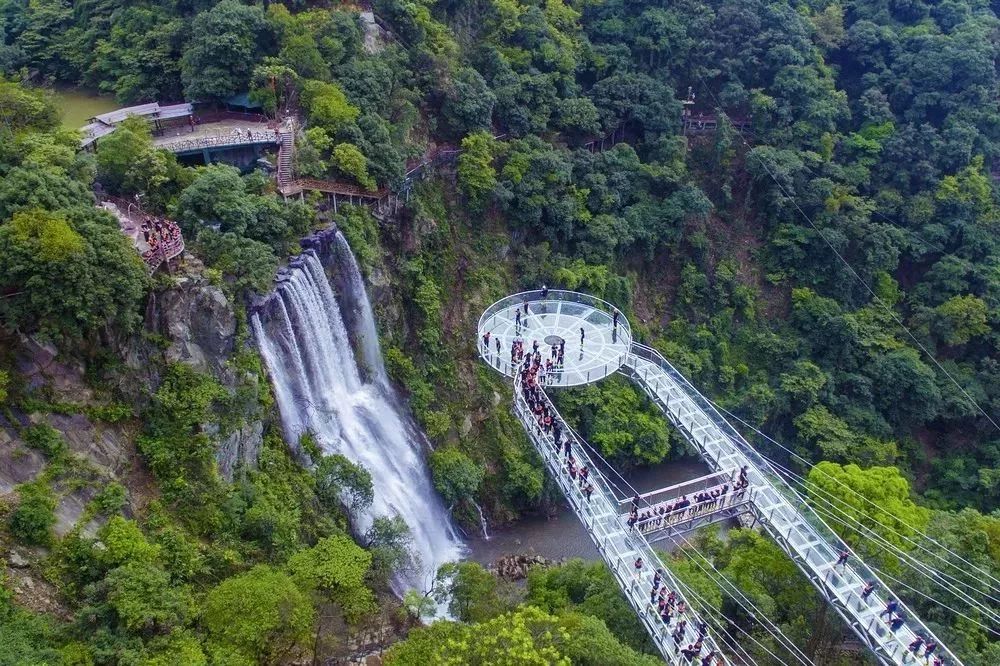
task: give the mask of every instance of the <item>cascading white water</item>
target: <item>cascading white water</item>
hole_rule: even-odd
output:
[[[353,517],[360,531],[368,530],[376,516],[400,516],[410,528],[415,561],[412,570],[401,573],[392,583],[398,595],[410,588],[426,589],[440,564],[462,558],[465,551],[433,486],[421,450],[422,435],[398,399],[384,372],[371,308],[352,254],[337,232],[338,255],[346,259],[338,268],[347,272],[347,288],[357,290],[348,296],[362,305],[355,314],[355,328],[360,330],[359,346],[371,373],[367,381],[359,370],[341,308],[318,254],[310,248],[293,262],[271,298],[252,315],[252,327],[271,376],[287,440],[295,446],[304,432],[312,432],[325,452],[341,454],[371,471],[375,493],[372,507]]]

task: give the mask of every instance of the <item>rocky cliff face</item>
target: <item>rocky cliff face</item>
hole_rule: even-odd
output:
[[[111,481],[119,481],[127,488],[127,510],[143,504],[155,492],[134,445],[142,424],[128,412],[141,413],[159,384],[162,370],[168,363],[181,362],[215,378],[231,391],[256,378],[243,375],[230,362],[239,345],[237,313],[221,288],[208,281],[199,262],[188,259],[178,268],[173,285],[150,294],[143,332],[117,344],[116,353],[123,362],[107,375],[107,386],[97,391],[82,362],[63,356],[55,346],[25,337],[12,343],[15,378],[20,393],[30,397],[25,408],[12,408],[0,414],[0,496],[13,492],[16,486],[36,479],[46,468],[46,457],[23,440],[24,429],[40,423],[49,426],[59,435],[80,466],[72,483],[54,483],[57,499],[55,532],[61,536],[71,530],[84,515],[87,502]],[[238,468],[254,467],[261,450],[265,428],[263,415],[250,414],[229,432],[220,432],[217,425],[206,423],[206,430],[217,439],[217,459],[220,473],[230,481]],[[83,525],[84,532],[96,531],[98,524]]]

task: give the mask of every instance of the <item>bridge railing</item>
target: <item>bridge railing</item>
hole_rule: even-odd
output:
[[[158,140],[154,144],[156,148],[176,153],[191,152],[211,148],[217,148],[258,144],[265,143],[278,143],[278,132],[274,130],[241,130],[237,132],[231,132],[214,135],[191,138],[185,138],[181,137],[175,140],[163,138]]]
[[[572,508],[584,525],[619,585],[664,658],[671,664],[699,664],[701,659],[686,660],[671,637],[673,624],[665,625],[648,602],[654,571],[659,567],[663,573],[663,583],[683,601],[687,596],[669,568],[663,565],[658,554],[638,531],[627,532],[619,517],[617,495],[587,452],[587,445],[565,421],[543,389],[541,396],[554,420],[570,440],[573,457],[589,471],[588,481],[595,489],[588,500],[577,481],[573,480],[566,471],[564,459],[556,448],[553,434],[541,428],[522,391],[520,372],[514,372],[514,410],[549,470],[554,481],[560,488]],[[698,641],[696,605],[688,599],[687,624],[680,647]],[[713,637],[709,635],[703,639],[704,650],[718,650],[718,658],[724,664],[729,665],[728,658],[720,651]],[[638,556],[643,559],[643,567],[637,572],[633,564]]]
[[[797,564],[808,569],[821,569],[826,572],[818,579],[813,575],[809,576],[827,597],[855,617],[868,615],[884,603],[884,596],[876,593],[863,602],[857,593],[866,582],[875,580],[883,591],[891,590],[872,569],[856,556],[839,573],[830,565],[847,545],[812,509],[805,500],[742,436],[688,380],[655,349],[634,342],[629,356],[653,364],[673,382],[698,412],[690,415],[695,428],[703,429],[707,424],[702,423],[699,417],[706,419],[724,439],[720,444],[730,450],[728,465],[751,465],[749,476],[752,484],[761,486],[761,491],[757,493],[758,503],[770,498],[771,511],[760,516],[761,521],[776,527],[784,522],[785,535],[799,537],[797,523],[817,537]],[[901,600],[900,609],[905,612],[907,623],[900,631],[903,637],[895,636],[873,616],[867,621],[867,626],[852,624],[857,632],[865,634],[875,645],[884,650],[882,656],[898,663],[897,651],[904,641],[909,642],[918,632],[928,637],[934,635]],[[693,434],[689,437],[703,449],[706,459],[713,463],[720,455],[721,447],[712,452],[709,447],[718,444]],[[648,370],[646,376],[631,359],[627,365],[632,376],[651,386]],[[956,665],[963,663],[939,641],[940,648]],[[789,547],[796,549],[801,545],[789,543]]]

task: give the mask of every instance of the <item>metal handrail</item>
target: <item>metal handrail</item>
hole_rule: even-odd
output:
[[[155,148],[165,150],[169,152],[182,152],[213,147],[252,145],[262,143],[279,143],[278,131],[272,130],[252,130],[249,135],[231,133],[213,135],[195,138],[183,138],[177,141],[162,141],[154,143]]]

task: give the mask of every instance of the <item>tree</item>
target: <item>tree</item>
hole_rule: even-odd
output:
[[[331,156],[331,164],[345,174],[352,177],[367,190],[374,190],[377,186],[375,180],[368,174],[366,158],[357,147],[349,143],[341,143],[334,146]]]
[[[208,592],[204,599],[202,621],[207,631],[210,651],[261,664],[276,664],[295,651],[302,641],[308,637],[315,618],[315,613],[306,596],[299,590],[290,576],[265,565],[258,565],[245,573],[226,579]]]
[[[991,330],[987,318],[988,307],[983,300],[972,295],[954,296],[935,308],[936,318],[934,324],[935,331],[944,343],[952,346],[965,344],[975,337],[986,334]]]
[[[449,612],[458,619],[467,622],[482,622],[501,614],[503,610],[500,599],[497,593],[498,583],[497,579],[476,562],[468,562],[448,563],[442,566],[437,573],[434,589],[434,596],[440,604],[448,604]]]
[[[51,213],[36,209],[18,212],[10,223],[0,226],[0,292],[8,296],[0,300],[0,318],[9,329],[17,329],[29,334],[38,332],[55,339],[81,341],[109,328],[124,332],[131,331],[141,320],[137,307],[148,283],[145,269],[137,254],[120,232],[116,221],[108,213],[92,208],[75,208],[64,213]]]
[[[54,211],[82,204],[87,205],[92,203],[93,197],[87,184],[65,174],[46,169],[17,167],[10,170],[0,182],[0,221],[5,221],[19,211],[37,208]]]
[[[346,536],[334,536],[321,540],[314,547],[298,552],[289,559],[288,568],[300,589],[316,594],[340,607],[348,621],[354,623],[373,610],[376,604],[372,591],[365,585],[372,561],[372,555]]]
[[[346,498],[346,504],[351,511],[360,511],[370,506],[374,498],[374,492],[371,474],[363,465],[353,462],[339,453],[320,457],[313,472],[316,483],[316,493],[321,502],[331,511],[338,509],[342,498]]]
[[[0,81],[0,108],[4,109],[5,123],[10,123],[4,127],[14,131],[26,129],[32,129],[42,131],[54,129],[59,125],[60,115],[59,110],[56,106],[52,95],[41,89],[32,89],[13,81]]]
[[[447,503],[452,504],[464,500],[470,500],[474,498],[485,475],[485,469],[476,463],[456,447],[438,448],[431,455],[429,461],[434,480],[435,487]]]
[[[416,565],[410,552],[410,546],[412,539],[409,528],[403,519],[398,516],[388,517],[380,516],[375,518],[372,525],[365,534],[364,544],[372,554],[371,577],[378,584],[385,584],[392,574],[405,568]]]
[[[155,631],[168,631],[172,628],[183,626],[194,612],[194,600],[186,586],[172,585],[169,575],[158,566],[132,561],[110,572],[100,586],[106,590],[107,601],[126,630],[138,633],[151,633]]]
[[[895,350],[879,357],[875,362],[873,369],[873,377],[879,384],[879,390],[876,394],[876,404],[889,420],[899,427],[917,427],[933,419],[937,414],[941,406],[941,393],[936,383],[934,371],[921,360],[918,351],[908,347]]]
[[[18,487],[19,502],[16,509],[9,516],[8,525],[12,535],[27,545],[48,545],[51,540],[51,528],[56,524],[56,518],[54,512],[56,501],[51,491],[44,481],[37,481],[29,484],[23,484]]]
[[[335,84],[314,80],[304,82],[302,93],[302,103],[308,113],[310,122],[326,130],[329,135],[334,136],[348,125],[356,120],[360,113],[359,109],[351,105],[341,88]]]
[[[424,663],[478,666],[569,666],[576,663],[585,666],[652,666],[658,660],[621,645],[603,623],[593,618],[572,613],[553,616],[533,606],[526,606],[480,624],[465,624],[443,621],[412,631],[406,640],[394,645],[385,656],[387,666]]]
[[[490,133],[485,131],[480,131],[467,135],[461,142],[462,151],[459,156],[457,170],[458,184],[474,209],[481,210],[490,198],[497,183],[497,173],[493,165],[494,153],[496,149],[496,142]]]
[[[171,180],[172,170],[176,162],[171,154],[153,148],[151,131],[146,119],[136,116],[125,119],[114,132],[102,139],[98,144],[97,157],[98,179],[112,191],[121,194],[133,194],[137,193],[155,195]]]
[[[208,266],[222,272],[237,294],[255,291],[264,293],[271,286],[278,264],[278,260],[272,248],[266,244],[231,232],[221,233],[212,229],[203,229],[198,234],[194,246],[198,253]]]
[[[914,549],[912,543],[927,526],[931,513],[925,508],[917,505],[912,501],[909,483],[895,467],[874,467],[863,469],[854,464],[843,466],[829,462],[821,462],[813,467],[808,476],[808,493],[813,502],[824,507],[832,503],[837,508],[831,511],[846,518],[848,525],[833,525],[844,539],[865,556],[898,570],[900,563],[895,555],[868,534],[870,530],[895,547],[906,551]]]
[[[454,135],[463,136],[476,131],[488,129],[491,125],[492,112],[497,99],[481,75],[474,69],[462,66],[453,76],[446,87],[442,107],[442,113]]]
[[[222,100],[248,89],[252,73],[269,39],[265,17],[261,7],[244,5],[236,0],[223,0],[209,10],[197,15],[191,25],[190,38],[181,61],[181,68],[185,97],[190,100],[205,101]]]

